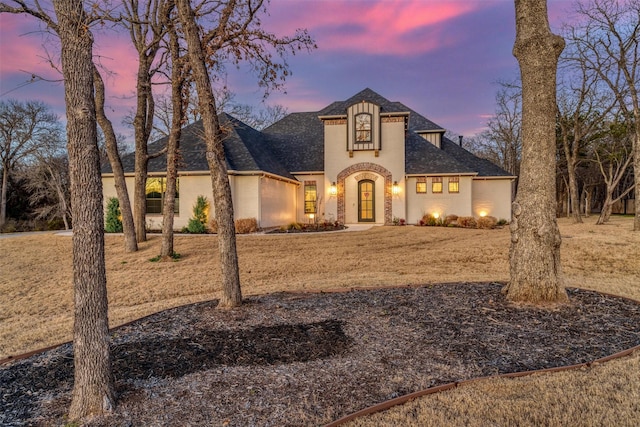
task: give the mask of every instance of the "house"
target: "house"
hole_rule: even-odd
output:
[[[221,122],[226,134],[224,145],[233,200],[235,218],[255,218],[261,227],[272,227],[290,223],[323,220],[351,223],[393,224],[394,218],[403,218],[410,224],[418,223],[424,214],[475,216],[490,215],[500,219],[511,219],[511,186],[515,177],[488,161],[477,157],[444,136],[445,130],[401,103],[389,101],[369,88],[346,100],[333,103],[318,112],[293,113],[260,132],[226,114],[221,114]],[[212,191],[201,127],[199,122],[183,128],[180,146],[180,159],[175,226],[178,230],[187,224],[197,197],[202,194],[211,200]],[[166,162],[164,156],[150,160],[147,187],[147,223],[150,228],[161,228]],[[113,175],[108,165],[103,171],[104,198],[116,197]],[[129,192],[133,191],[134,155],[123,157]],[[150,145],[150,152],[163,147],[167,140],[162,139]]]

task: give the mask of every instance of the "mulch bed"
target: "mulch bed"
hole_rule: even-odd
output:
[[[112,331],[113,366],[119,400],[115,414],[90,420],[88,426],[171,425],[280,426],[320,425],[380,402],[429,387],[477,377],[586,363],[640,345],[640,306],[632,301],[583,290],[569,289],[571,304],[553,309],[514,306],[506,302],[500,291],[501,285],[493,283],[461,283],[418,287],[317,294],[283,293],[250,297],[241,308],[224,311],[215,309],[216,301],[169,309]],[[69,404],[73,373],[71,344],[0,367],[0,425],[61,425]]]

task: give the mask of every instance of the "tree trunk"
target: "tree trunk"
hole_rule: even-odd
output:
[[[610,192],[608,188],[605,200],[596,224],[597,225],[602,225],[608,222],[610,218],[612,212],[612,208],[614,203],[613,199],[611,195],[612,191]]]
[[[154,111],[154,106],[149,71],[150,67],[149,60],[146,56],[146,52],[139,52],[139,62],[136,89],[137,93],[137,101],[136,114],[134,120],[135,155],[134,200],[134,218],[136,237],[138,243],[146,241],[146,184],[148,173],[148,163],[149,159],[147,146],[150,135]]]
[[[516,0],[516,39],[513,52],[520,65],[523,94],[523,115],[522,124],[523,148],[518,195],[512,207],[510,263],[510,281],[504,290],[509,300],[530,303],[561,302],[568,300],[563,282],[560,259],[561,238],[556,219],[556,196],[555,163],[556,145],[555,134],[556,90],[556,74],[558,58],[564,47],[564,40],[550,32],[547,15],[546,0]]]
[[[58,32],[61,42],[61,58],[65,89],[69,166],[71,186],[71,200],[73,220],[73,274],[75,311],[74,334],[74,384],[69,414],[70,420],[77,420],[87,416],[111,411],[115,403],[115,396],[110,359],[104,243],[104,229],[102,191],[93,88],[92,35],[88,28],[88,20],[83,8],[83,2],[78,0],[54,0],[54,8],[59,21]]]
[[[118,152],[116,136],[111,122],[107,117],[104,111],[105,93],[104,84],[101,76],[94,64],[94,82],[96,101],[96,117],[105,137],[105,144],[108,157],[114,176],[114,180],[116,191],[119,201],[119,205],[122,217],[123,230],[126,252],[134,252],[138,250],[133,216],[121,159]]]
[[[634,193],[635,213],[633,230],[640,232],[640,112],[637,103],[638,103],[637,96],[637,89],[636,92],[636,105],[634,108],[635,132],[635,139],[633,156],[634,156],[633,164],[635,188]]]
[[[174,252],[174,235],[173,231],[174,221],[175,199],[177,175],[177,157],[183,117],[183,107],[182,92],[184,80],[180,57],[179,44],[176,32],[175,27],[171,27],[169,30],[171,57],[172,59],[172,92],[171,96],[172,108],[172,120],[170,133],[167,144],[167,181],[164,206],[163,207],[163,225],[162,236],[161,257],[165,258],[173,256]]]
[[[223,284],[223,295],[219,302],[219,307],[231,307],[240,305],[242,301],[238,265],[232,200],[223,145],[222,132],[219,124],[215,102],[205,61],[203,49],[199,35],[194,13],[188,0],[178,0],[176,4],[187,44],[189,59],[197,91],[200,111],[202,116],[207,148],[207,155],[212,181],[215,215],[218,226],[218,241],[221,260],[221,269]],[[234,7],[228,4],[225,11]]]
[[[578,192],[578,187],[575,170],[576,166],[574,160],[568,165],[569,169],[569,186],[571,211],[572,213],[574,223],[583,223],[582,216],[580,210],[580,204]]]
[[[6,222],[6,202],[7,198],[8,176],[8,167],[5,165],[3,165],[3,171],[2,184],[0,192],[0,229],[4,226]]]

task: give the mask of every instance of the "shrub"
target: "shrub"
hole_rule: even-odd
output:
[[[420,225],[431,226],[441,226],[445,225],[444,219],[441,217],[437,217],[431,214],[424,214],[421,220],[420,221]]]
[[[123,231],[123,225],[121,219],[121,212],[119,206],[119,200],[114,197],[110,197],[107,202],[106,212],[105,229],[106,233],[118,233]]]
[[[475,228],[477,227],[477,223],[474,217],[470,216],[461,216],[463,217],[458,217],[457,222],[460,227],[467,228]]]
[[[207,228],[208,232],[216,234],[218,231],[218,227],[217,220],[214,218],[208,222]]]
[[[452,226],[457,225],[458,216],[454,214],[450,214],[452,215],[447,215],[444,219],[444,225],[447,226]]]
[[[207,222],[209,203],[206,197],[199,195],[193,208],[193,217],[189,219],[189,221],[185,231],[189,233],[196,234],[203,234],[207,232],[206,226]]]
[[[256,218],[244,218],[235,220],[235,227],[236,233],[243,234],[252,233],[258,231],[258,227]]]
[[[13,233],[17,231],[18,231],[18,224],[16,220],[8,217],[4,225],[1,230],[1,232],[6,233]]]
[[[499,221],[498,219],[497,226],[503,226],[508,224],[508,221],[505,219],[500,219]]]
[[[480,217],[477,221],[477,227],[481,229],[492,229],[496,227],[497,223],[498,222],[496,218],[492,216],[486,216],[484,217]]]
[[[297,222],[292,222],[291,224],[285,225],[280,228],[282,231],[295,230],[301,230],[303,225]]]

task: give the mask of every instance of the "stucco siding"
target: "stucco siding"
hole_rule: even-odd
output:
[[[259,196],[260,176],[256,175],[244,176],[234,175],[229,177],[232,190],[232,194],[234,213],[234,219],[249,218],[255,218],[259,223],[260,219],[260,200]]]
[[[481,216],[484,214],[496,217],[498,219],[504,219],[510,222],[511,216],[511,179],[474,179],[473,184],[473,212],[474,216]]]
[[[325,183],[325,179],[323,174],[296,174],[296,179],[301,182],[295,191],[297,202],[295,208],[295,217],[294,221],[305,223],[313,222],[315,220],[322,220],[327,219],[326,214],[326,203],[328,199],[328,187]],[[309,214],[305,214],[304,211],[305,200],[304,195],[304,181],[315,181],[317,194],[316,207],[317,211],[312,219]]]
[[[449,193],[448,176],[444,176],[442,180],[442,193],[433,193],[432,188],[433,177],[427,177],[427,193],[417,193],[416,190],[417,177],[409,177],[406,181],[407,203],[407,223],[412,224],[417,224],[424,214],[436,214],[443,216],[454,214],[460,216],[472,216],[472,178],[468,176],[463,176],[459,177],[459,193]]]
[[[259,221],[261,227],[271,227],[284,225],[296,221],[297,193],[299,186],[292,183],[274,179],[267,177],[263,177],[260,182],[261,215]]]

